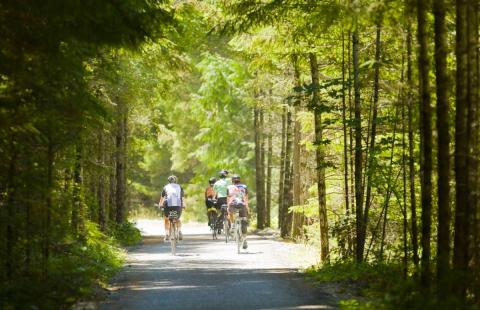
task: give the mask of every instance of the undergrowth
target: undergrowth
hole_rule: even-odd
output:
[[[132,245],[141,240],[140,232],[130,223],[110,226],[107,234],[100,231],[97,225],[90,222],[86,222],[81,236],[77,238],[68,235],[64,237],[62,242],[53,245],[47,266],[41,265],[39,256],[26,272],[10,284],[5,282],[0,288],[0,309],[52,309],[63,308],[74,303],[78,300],[90,296],[95,292],[106,286],[108,280],[123,264],[125,252],[120,245]]]
[[[459,305],[456,301],[449,297],[440,303],[436,301],[434,294],[424,291],[416,280],[412,274],[404,278],[400,264],[384,263],[366,263],[358,264],[351,262],[340,262],[321,266],[314,266],[306,270],[306,275],[310,278],[317,282],[336,282],[343,286],[353,293],[354,298],[347,300],[343,300],[339,303],[340,309],[469,309],[469,307]]]

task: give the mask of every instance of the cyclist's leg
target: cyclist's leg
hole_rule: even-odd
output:
[[[232,233],[234,233],[235,214],[234,206],[230,205],[229,205],[227,209],[228,213],[228,217],[231,230],[230,228],[230,231]]]
[[[244,204],[240,210],[239,216],[245,218],[247,218],[247,210],[245,205]],[[242,220],[242,233],[245,234],[247,233],[247,229],[248,221],[246,220]]]
[[[210,200],[206,199],[205,202],[206,207],[207,211],[208,226],[212,225],[211,224],[211,215],[209,211],[210,208],[215,207],[214,203]]]
[[[243,237],[243,246],[242,244],[243,249],[247,249],[248,248],[248,244],[246,239],[247,235],[247,231],[248,221],[246,220],[242,220],[241,225],[241,229]],[[248,214],[247,213],[247,209],[245,205],[243,205],[239,215],[242,217],[247,218]]]
[[[164,210],[164,224],[165,234],[165,238],[167,241],[170,236],[169,237],[170,227],[170,223],[168,217],[169,209],[170,211],[169,207],[165,207]]]
[[[183,235],[181,230],[182,226],[181,220],[182,208],[183,207],[175,207],[175,211],[176,210],[178,215],[177,226],[179,237],[180,240],[183,240]]]
[[[228,217],[230,224],[234,223],[234,207],[231,205],[229,205],[227,209],[228,213]]]

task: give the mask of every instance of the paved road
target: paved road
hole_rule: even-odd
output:
[[[309,285],[298,271],[299,267],[305,267],[312,263],[315,256],[303,246],[271,240],[265,237],[255,236],[250,237],[248,250],[238,255],[234,243],[225,244],[223,240],[212,240],[203,227],[184,227],[185,239],[179,246],[177,256],[171,256],[169,244],[163,242],[163,238],[147,232],[144,243],[130,251],[126,267],[113,281],[111,285],[112,293],[100,307],[102,309],[280,309],[326,309],[335,307],[335,299],[330,295]]]

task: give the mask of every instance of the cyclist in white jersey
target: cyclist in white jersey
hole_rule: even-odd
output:
[[[169,237],[168,233],[170,228],[170,222],[168,218],[170,211],[176,211],[178,215],[179,239],[182,240],[183,236],[181,232],[181,223],[180,218],[183,208],[185,208],[184,199],[184,193],[183,189],[177,182],[176,176],[172,175],[168,177],[168,184],[164,186],[159,204],[164,207],[164,214],[165,240],[169,240],[170,235]]]

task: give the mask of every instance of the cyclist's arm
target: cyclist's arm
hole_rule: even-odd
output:
[[[161,197],[159,203],[160,208],[163,207],[164,202],[165,200],[166,194],[165,189],[163,189],[161,195]]]
[[[227,205],[230,206],[232,198],[230,195],[230,194],[228,190],[228,187],[227,190],[227,197],[226,195],[227,199]]]

